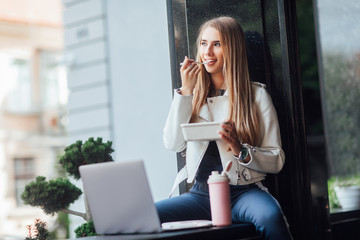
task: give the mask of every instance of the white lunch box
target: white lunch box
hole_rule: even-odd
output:
[[[221,122],[204,122],[200,123],[195,123],[181,124],[181,126],[183,134],[185,141],[193,141],[210,140],[214,140],[221,139],[221,137],[219,133],[218,132],[222,130],[221,126]]]

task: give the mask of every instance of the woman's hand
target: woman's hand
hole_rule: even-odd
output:
[[[219,133],[221,135],[221,139],[222,139],[227,143],[228,143],[233,154],[233,155],[238,156],[240,152],[241,148],[241,144],[239,140],[234,122],[228,119],[223,122],[221,126],[223,130],[219,131]]]
[[[194,60],[192,60],[187,57],[185,57],[183,64],[182,62],[182,66],[180,69],[181,78],[182,82],[181,93],[184,95],[189,95],[193,94],[193,91],[196,83],[197,77],[201,70],[195,62],[194,64]]]

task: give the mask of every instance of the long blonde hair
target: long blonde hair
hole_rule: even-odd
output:
[[[229,105],[228,118],[235,123],[237,134],[241,143],[247,143],[254,146],[258,145],[260,132],[256,106],[254,103],[254,96],[252,90],[249,74],[246,52],[245,36],[241,27],[232,17],[219,17],[206,22],[200,27],[197,42],[197,61],[202,61],[199,49],[203,32],[206,28],[211,27],[217,30],[220,35],[220,43],[222,47],[224,59],[223,74],[229,95]],[[197,82],[194,91],[193,107],[191,121],[195,122],[199,115],[200,109],[206,102],[211,86],[210,75],[201,64],[201,71],[198,76]]]

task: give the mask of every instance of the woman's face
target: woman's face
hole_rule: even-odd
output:
[[[222,71],[224,63],[223,52],[220,40],[220,35],[218,31],[214,28],[212,27],[207,27],[203,32],[201,39],[200,46],[200,55],[202,59],[203,62],[208,61],[209,63],[204,65],[206,70],[211,74],[222,74]]]

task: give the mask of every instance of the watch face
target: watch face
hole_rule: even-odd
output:
[[[247,157],[248,153],[248,150],[245,148],[244,147],[241,151],[241,157],[240,155],[241,160],[243,160]]]

